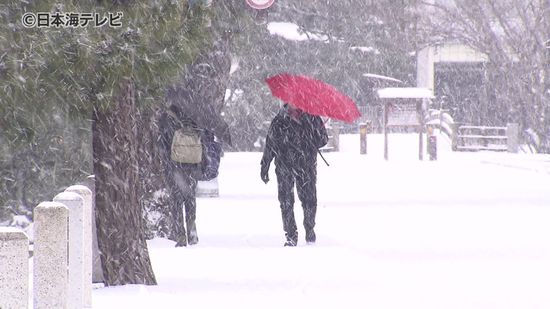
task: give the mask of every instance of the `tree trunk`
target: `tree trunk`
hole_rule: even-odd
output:
[[[181,205],[177,205],[167,196],[161,193],[163,189],[168,187],[163,169],[167,168],[163,163],[161,156],[158,142],[159,136],[158,121],[160,114],[160,109],[152,107],[140,112],[140,120],[137,125],[140,142],[138,146],[138,161],[139,167],[138,198],[147,221],[146,226],[146,238],[163,237],[176,241],[178,236],[177,231],[184,230],[183,220],[177,220],[177,216],[182,213],[172,211],[177,207],[181,207]]]
[[[134,83],[130,80],[124,80],[121,84],[121,95],[113,108],[108,111],[102,111],[96,110],[94,114],[93,131],[94,172],[96,179],[96,215],[98,242],[105,281],[106,286],[129,284],[138,284],[155,285],[156,281],[150,261],[144,230],[144,221],[141,207],[138,201],[138,165],[137,150],[138,140],[136,121],[138,114],[135,102]]]

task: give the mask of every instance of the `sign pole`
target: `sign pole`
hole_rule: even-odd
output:
[[[423,139],[424,119],[424,115],[422,105],[422,100],[419,100],[416,105],[417,109],[417,114],[419,118],[419,160],[423,160]]]
[[[388,160],[388,130],[387,128],[388,122],[389,102],[386,101],[384,105],[383,125],[384,135],[384,159],[387,160]]]

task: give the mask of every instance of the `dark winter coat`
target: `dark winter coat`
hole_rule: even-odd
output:
[[[199,164],[193,164],[181,163],[173,161],[170,156],[173,137],[176,131],[184,126],[196,126],[193,121],[183,115],[177,109],[171,108],[162,114],[159,120],[159,127],[160,135],[159,140],[160,152],[165,168],[165,172],[171,175],[176,170],[181,172],[186,176],[190,177],[196,180],[201,178],[201,170]]]
[[[316,166],[317,155],[318,149],[327,144],[328,140],[328,136],[322,120],[319,116],[313,116],[304,112],[298,121],[291,119],[286,110],[282,109],[274,118],[271,123],[266,139],[265,147],[261,163],[263,167],[268,167],[272,160],[275,159],[275,165],[279,168],[288,169],[298,171],[311,168]]]
[[[176,131],[184,126],[194,125],[192,121],[184,116],[174,105],[162,114],[159,120],[159,140],[160,156],[163,164],[166,184],[173,202],[170,203],[171,211],[174,217],[174,238],[177,242],[176,246],[185,246],[187,243],[192,244],[198,243],[198,239],[195,221],[196,217],[196,200],[195,196],[197,184],[202,174],[200,164],[187,164],[175,162],[171,158],[171,149],[173,137]],[[185,225],[183,222],[184,217],[182,208],[185,208]]]

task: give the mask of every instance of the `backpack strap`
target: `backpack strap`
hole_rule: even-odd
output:
[[[181,128],[191,128],[199,132],[204,130],[202,128],[198,127],[198,125],[194,122],[191,119],[187,118],[182,119],[171,110],[169,109],[166,111],[168,116],[172,118]]]

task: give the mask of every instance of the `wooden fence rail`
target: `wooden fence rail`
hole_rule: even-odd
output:
[[[455,151],[505,151],[517,153],[519,149],[519,126],[515,123],[511,123],[504,127],[490,126],[454,125],[452,137],[452,149]]]

